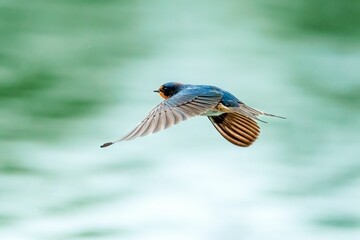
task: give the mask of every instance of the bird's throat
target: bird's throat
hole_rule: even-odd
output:
[[[163,92],[159,92],[159,95],[164,99],[168,99],[169,97],[170,96],[165,96]]]

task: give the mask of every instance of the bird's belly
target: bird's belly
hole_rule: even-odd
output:
[[[205,116],[218,116],[224,113],[225,112],[223,112],[213,109],[214,110],[209,110],[206,112],[200,115]]]

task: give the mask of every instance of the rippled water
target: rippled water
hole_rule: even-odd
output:
[[[36,0],[27,2],[13,0],[0,2],[0,239],[195,239],[230,239],[360,239],[360,156],[358,133],[360,126],[360,83],[359,4],[355,1],[246,1],[121,1],[54,1]],[[115,139],[131,130],[161,99],[151,91],[168,81],[216,85],[232,92],[250,106],[287,117],[287,120],[267,119],[268,124],[261,124],[262,135],[250,149],[237,148],[225,141],[213,128],[206,118],[194,118],[163,132],[103,149],[98,148],[102,143]]]

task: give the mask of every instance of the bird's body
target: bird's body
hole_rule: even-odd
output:
[[[260,132],[256,120],[261,121],[258,116],[263,115],[275,117],[280,117],[275,115],[269,114],[249,107],[242,102],[229,92],[214,86],[204,85],[193,85],[170,82],[163,85],[157,90],[156,90],[165,100],[152,110],[144,120],[132,131],[117,141],[105,143],[100,147],[106,147],[111,145],[115,142],[129,140],[149,134],[157,132],[194,116],[207,116],[214,126],[225,139],[238,146],[246,147],[251,145],[257,138]]]

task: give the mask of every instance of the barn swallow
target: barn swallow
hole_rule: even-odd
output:
[[[159,105],[152,109],[146,118],[134,129],[129,133],[120,139],[116,141],[104,143],[101,147],[107,147],[117,142],[130,140],[160,131],[195,116],[207,116],[218,132],[227,140],[233,144],[242,147],[249,147],[257,138],[260,132],[257,121],[265,122],[257,117],[262,115],[281,118],[285,118],[257,110],[246,105],[229,92],[214,86],[204,85],[194,85],[171,82],[162,85],[154,92],[158,93],[164,100]]]

